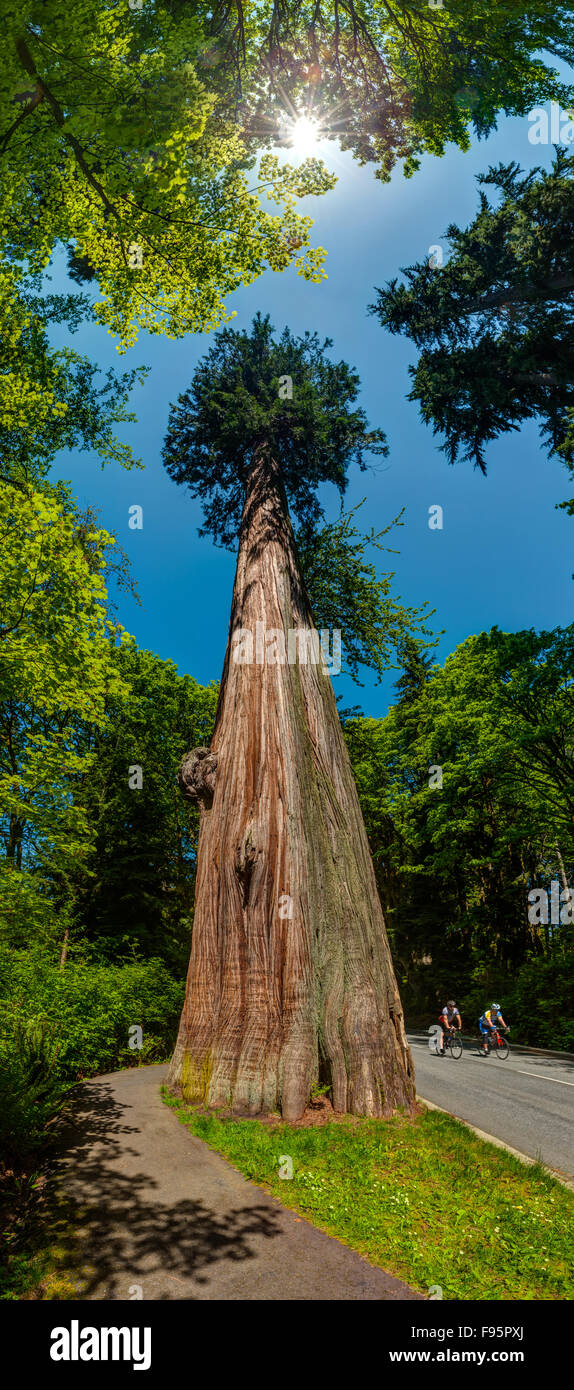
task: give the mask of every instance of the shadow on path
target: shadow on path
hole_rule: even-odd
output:
[[[184,1128],[160,1099],[159,1088],[165,1068],[140,1068],[87,1082],[77,1091],[73,1122],[63,1134],[56,1174],[59,1191],[59,1265],[70,1281],[70,1297],[85,1299],[273,1299],[416,1299],[421,1296],[315,1228],[250,1183]]]

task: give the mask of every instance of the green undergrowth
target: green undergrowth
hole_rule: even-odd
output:
[[[46,1162],[42,1168],[16,1171],[0,1169],[0,1300],[64,1300],[78,1298],[85,1252],[79,1250],[73,1210],[49,1172],[49,1166]]]
[[[574,1255],[573,1250],[574,1194],[550,1177],[539,1163],[529,1167],[511,1155],[483,1141],[455,1119],[438,1112],[425,1112],[412,1121],[401,1115],[387,1122],[348,1117],[316,1127],[290,1126],[277,1121],[229,1120],[191,1108],[163,1090],[164,1099],[189,1130],[226,1158],[247,1177],[313,1223],[419,1291],[452,1300],[565,1300],[574,1298]],[[293,1178],[280,1178],[280,1166],[288,1172],[291,1159]]]

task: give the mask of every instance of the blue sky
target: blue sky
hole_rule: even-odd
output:
[[[548,461],[533,425],[490,446],[487,478],[465,463],[450,468],[430,430],[419,420],[417,404],[405,400],[410,384],[408,365],[416,356],[411,343],[386,333],[366,311],[376,288],[438,244],[446,248],[444,230],[451,221],[466,225],[478,204],[475,176],[490,164],[515,159],[525,168],[551,162],[552,147],[530,144],[527,117],[501,120],[498,131],[466,154],[452,149],[441,159],[426,157],[419,173],[407,181],[398,169],[388,186],[376,181],[371,167],[360,168],[331,144],[324,146],[326,162],[340,177],[335,190],[322,198],[304,199],[299,206],[314,218],[313,242],[326,247],[328,279],[316,287],[291,272],[266,275],[228,300],[238,327],[248,326],[257,310],[268,313],[278,331],[287,323],[295,335],[310,329],[333,339],[332,356],[346,359],[361,375],[363,404],[371,423],[386,429],[391,451],[388,460],[375,460],[375,472],[351,471],[345,508],[367,498],[359,515],[366,529],[385,526],[404,507],[404,525],[388,539],[401,553],[387,558],[395,573],[394,592],[412,607],[427,601],[436,609],[435,630],[445,629],[436,656],[441,660],[468,635],[497,625],[506,630],[552,627],[572,621],[574,521],[554,506],[570,494],[568,475],[558,460]],[[140,609],[127,594],[119,596],[119,618],[140,643],[205,683],[221,675],[236,557],[197,537],[201,508],[165,474],[160,457],[170,404],[189,383],[195,365],[211,342],[211,335],[198,335],[176,342],[145,336],[121,359],[106,331],[88,324],[71,341],[103,367],[146,364],[152,369],[143,388],[135,389],[132,402],[139,421],[126,434],[146,471],[126,473],[114,465],[101,472],[97,459],[87,454],[59,454],[52,476],[69,478],[82,503],[94,503],[129,555],[142,600]],[[333,682],[345,705],[358,704],[370,715],[386,714],[396,672],[377,685],[365,671],[362,690],[344,675]],[[429,530],[427,510],[436,503],[444,508],[444,529]],[[143,531],[128,529],[129,507],[136,502],[143,507]],[[338,499],[334,489],[324,494],[329,517],[337,515]]]

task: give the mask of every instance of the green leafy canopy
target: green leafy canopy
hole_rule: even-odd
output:
[[[55,0],[13,0],[3,18],[3,62],[0,80],[0,233],[9,258],[38,270],[45,268],[59,243],[72,247],[76,266],[83,264],[97,279],[101,294],[95,313],[126,349],[135,341],[140,327],[174,336],[210,329],[226,319],[225,296],[268,269],[282,270],[293,263],[305,278],[322,279],[324,252],[309,248],[310,219],[295,212],[295,198],[332,187],[335,179],[315,160],[293,170],[270,152],[262,156],[252,186],[248,172],[254,163],[233,120],[214,115],[214,100],[198,70],[204,31],[196,7],[159,0],[138,10],[111,0],[79,0],[70,8]],[[280,211],[262,207],[261,190]]]
[[[269,268],[280,271],[293,264],[305,279],[322,280],[324,251],[309,245],[311,219],[296,212],[296,199],[328,191],[336,181],[317,158],[292,167],[274,152],[294,114],[314,112],[325,132],[362,161],[375,161],[380,178],[387,179],[397,158],[411,174],[425,150],[440,156],[449,141],[469,149],[471,126],[480,137],[494,128],[499,110],[515,114],[551,97],[568,106],[572,92],[547,65],[546,56],[573,61],[572,6],[548,0],[452,1],[437,10],[423,0],[289,0],[247,4],[245,0],[146,0],[140,9],[112,0],[83,0],[66,7],[58,0],[11,0],[3,16],[3,60],[0,78],[0,233],[10,258],[43,269],[59,243],[71,247],[74,267],[96,278],[101,292],[96,315],[127,349],[141,328],[174,336],[214,329],[228,318],[227,297]]]
[[[397,553],[383,542],[394,527],[403,525],[402,513],[377,533],[373,528],[364,535],[354,523],[357,513],[364,504],[365,498],[359,505],[319,528],[300,527],[296,534],[297,549],[317,629],[341,629],[344,634],[344,667],[359,686],[358,671],[360,666],[369,667],[380,680],[392,664],[393,654],[400,659],[407,643],[423,654],[439,641],[426,625],[434,613],[426,602],[419,608],[406,607],[392,592],[393,572],[378,574],[369,556],[370,551]]]
[[[468,150],[472,132],[481,139],[495,128],[499,111],[516,115],[553,96],[567,107],[572,91],[547,64],[548,56],[571,62],[574,55],[571,5],[547,0],[447,0],[439,7],[422,0],[287,0],[263,0],[253,5],[241,0],[206,0],[202,13],[208,40],[199,58],[210,90],[216,94],[216,111],[232,114],[251,144],[276,143],[282,136],[288,144],[291,118],[301,111],[313,116],[322,136],[352,151],[359,163],[375,162],[379,179],[386,182],[396,161],[402,159],[407,177],[417,168],[424,150],[440,156],[450,141]],[[174,0],[178,14],[185,0]]]
[[[40,294],[41,286],[36,278],[23,279],[14,265],[0,259],[0,478],[22,488],[45,479],[60,448],[94,449],[103,465],[112,460],[127,468],[139,465],[129,444],[119,441],[114,427],[135,421],[135,416],[128,408],[129,396],[136,382],[142,382],[147,372],[142,367],[120,374],[110,369],[103,376],[88,358],[67,346],[58,350],[50,346],[49,335],[53,326],[66,323],[72,334],[92,312],[84,296]]]
[[[217,543],[232,548],[239,530],[247,478],[258,448],[264,446],[277,462],[290,506],[300,522],[313,527],[323,513],[315,492],[321,483],[332,482],[343,496],[350,462],[355,461],[364,470],[366,454],[386,455],[389,451],[382,429],[368,430],[365,412],[354,404],[359,392],[359,376],[344,362],[333,363],[325,354],[332,340],[319,341],[318,335],[307,333],[301,338],[294,337],[287,327],[276,341],[269,318],[257,314],[250,334],[225,328],[215,335],[215,343],[197,367],[191,385],[171,409],[162,458],[170,476],[203,502],[205,522],[200,535],[211,534]]]

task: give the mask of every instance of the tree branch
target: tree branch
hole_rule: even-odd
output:
[[[34,111],[44,98],[44,94],[41,88],[38,86],[29,105],[23,108],[19,115],[13,123],[4,134],[0,140],[0,153],[4,153],[9,143],[11,138],[23,120]]]
[[[574,289],[574,275],[570,272],[549,280],[543,281],[536,285],[516,287],[512,289],[502,289],[485,296],[466,307],[463,312],[467,314],[479,312],[484,309],[503,306],[514,303],[530,303],[538,299],[557,298],[567,294]]]
[[[120,215],[115,207],[109,200],[103,187],[89,168],[79,141],[65,130],[65,117],[62,109],[56,98],[40,77],[31,54],[24,40],[18,40],[16,48],[23,66],[30,76],[34,77],[54,116],[56,123],[63,132],[64,139],[73,151],[77,162],[89,183],[101,199],[107,211],[121,222]]]

